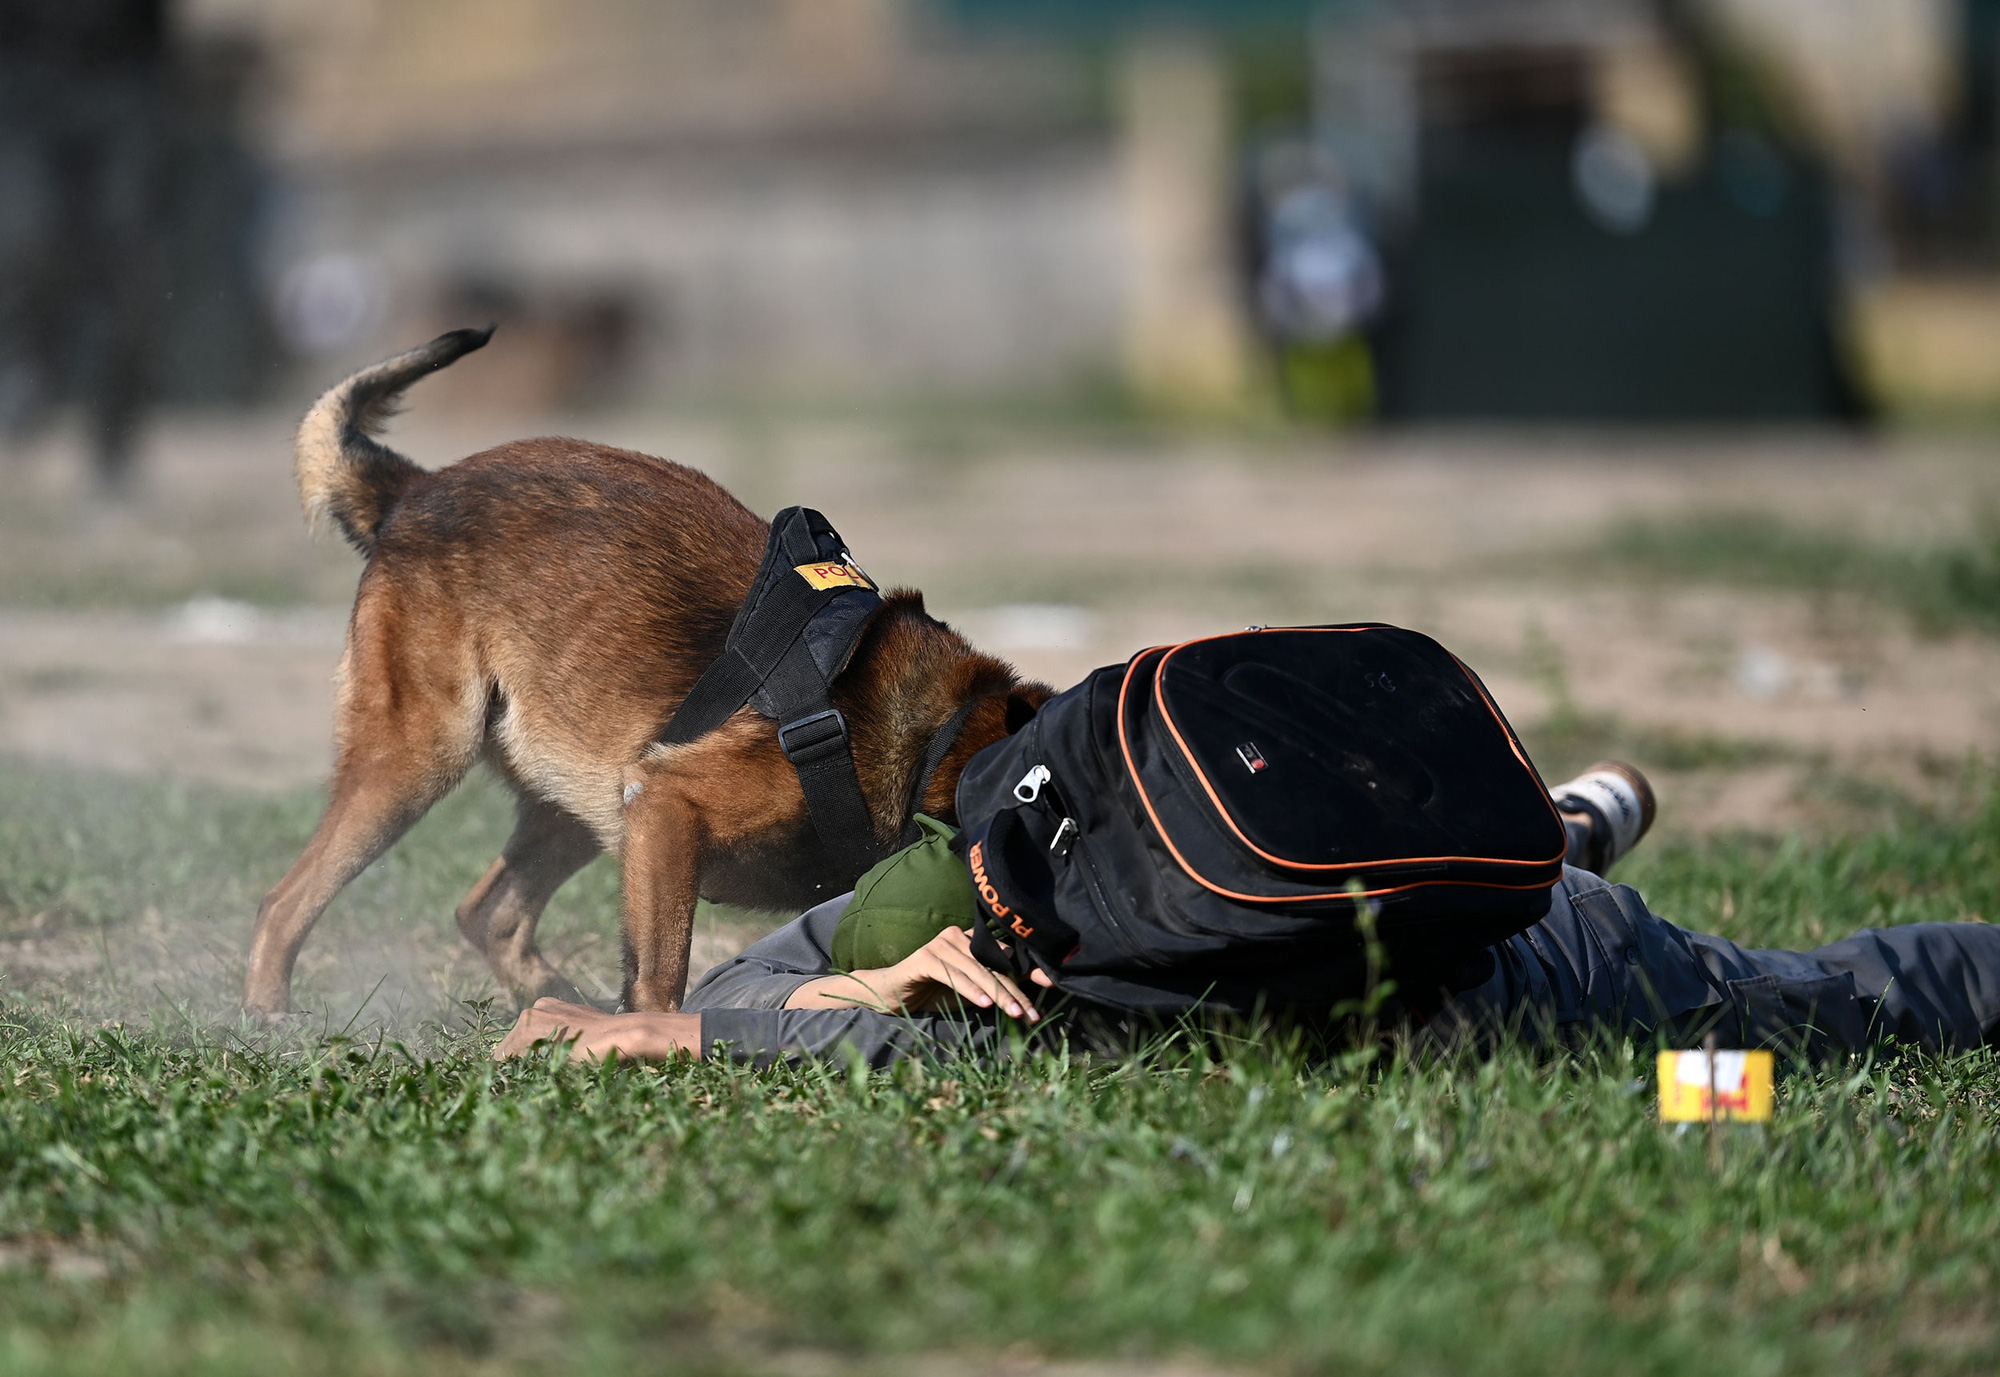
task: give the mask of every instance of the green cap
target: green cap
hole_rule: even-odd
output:
[[[920,840],[890,855],[864,874],[857,882],[854,897],[840,917],[832,941],[832,958],[836,971],[874,970],[891,966],[919,950],[947,927],[971,927],[976,919],[976,900],[965,862],[950,849],[958,830],[922,813],[915,818],[924,834]]]

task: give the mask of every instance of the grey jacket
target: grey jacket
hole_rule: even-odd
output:
[[[1508,1029],[1532,1040],[1566,1040],[1596,1030],[1665,1034],[1679,1043],[1714,1030],[1724,1046],[1794,1045],[1812,1054],[1898,1040],[1949,1052],[2000,1040],[2000,928],[1982,923],[1922,924],[1861,932],[1808,952],[1748,949],[1722,938],[1682,930],[1651,913],[1635,890],[1570,867],[1555,892],[1549,915],[1491,950],[1491,975],[1453,997],[1430,1022],[1431,1034],[1483,1037]],[[855,1056],[875,1067],[924,1051],[993,1055],[1013,1040],[994,1015],[889,1015],[868,1010],[785,1010],[782,1004],[801,985],[832,972],[831,937],[849,895],[820,904],[708,973],[689,994],[682,1008],[701,1014],[704,1043],[756,1064],[829,1055]],[[1040,1036],[1057,1036],[1057,1019]]]
[[[763,1066],[777,1060],[828,1056],[856,1056],[878,1067],[923,1050],[990,1054],[1003,1040],[993,1019],[953,1015],[889,1015],[863,1008],[786,1010],[783,1003],[801,986],[834,972],[831,951],[834,928],[852,893],[819,904],[709,972],[687,993],[682,1011],[701,1013],[703,1045],[727,1044],[731,1055]]]

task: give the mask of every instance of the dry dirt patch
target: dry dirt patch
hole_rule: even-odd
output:
[[[758,428],[614,417],[547,427],[597,436],[706,467],[761,511],[797,500],[828,510],[878,578],[927,588],[933,609],[1031,672],[1061,686],[1142,646],[1255,622],[1392,620],[1433,632],[1475,664],[1525,729],[1565,705],[1639,735],[1665,733],[1774,744],[1791,764],[1760,760],[1742,781],[1664,782],[1677,828],[1806,821],[1772,780],[1832,766],[1908,790],[1967,756],[1991,754],[2000,720],[2000,643],[1982,634],[1923,638],[1893,611],[1860,598],[1627,584],[1580,557],[1622,519],[1719,510],[1769,510],[1793,521],[1914,541],[1961,538],[2000,500],[2000,470],[1973,441],[1864,442],[1840,436],[1546,438],[1464,435],[1253,444],[1200,438],[1109,445],[992,437],[947,458],[913,448],[894,428],[824,424]],[[83,500],[76,454],[53,441],[0,467],[0,604],[0,708],[0,749],[119,770],[168,771],[250,787],[289,788],[325,774],[331,678],[357,560],[333,542],[308,539],[289,482],[283,416],[169,425],[157,436],[143,493],[110,514]],[[420,396],[397,441],[425,462],[442,462],[514,433],[512,425],[427,422]],[[236,617],[218,594],[258,603],[258,589],[293,595]]]

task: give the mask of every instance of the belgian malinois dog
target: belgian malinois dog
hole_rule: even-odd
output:
[[[409,384],[485,345],[491,331],[456,330],[341,381],[314,404],[296,435],[296,473],[306,514],[316,528],[331,522],[365,558],[338,675],[336,757],[327,808],[306,850],[261,904],[244,992],[247,1008],[271,1017],[288,1011],[294,960],[326,905],[484,758],[518,794],[518,821],[502,852],[457,909],[457,923],[514,1001],[582,997],[535,945],[536,921],[555,890],[602,850],[622,859],[625,1008],[672,1012],[684,993],[696,898],[792,911],[832,895],[829,861],[773,722],[747,707],[697,741],[668,747],[655,739],[682,699],[718,654],[764,555],[768,526],[703,473],[659,458],[561,437],[513,441],[428,472],[374,439]],[[1023,724],[1050,694],[926,614],[920,592],[893,590],[875,610],[831,697],[848,722],[856,770],[880,847],[892,846],[915,810],[953,819],[955,785],[972,754]],[[932,739],[970,703],[961,733],[915,798]]]

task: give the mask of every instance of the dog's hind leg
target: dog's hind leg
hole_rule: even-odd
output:
[[[449,637],[417,634],[395,625],[394,612],[363,590],[343,664],[336,736],[339,744],[328,807],[304,852],[264,900],[257,917],[246,976],[245,1005],[252,1012],[272,1017],[289,1011],[292,969],[306,937],[332,899],[460,781],[475,758],[483,730],[484,693]]]
[[[376,777],[355,778],[361,772],[337,772],[329,805],[310,843],[288,872],[270,892],[258,912],[249,961],[244,1002],[249,1011],[271,1017],[289,1012],[292,969],[308,934],[334,896],[408,830],[449,787],[415,793]]]
[[[583,823],[561,807],[522,793],[516,827],[499,856],[458,907],[457,922],[466,939],[482,952],[498,981],[517,1005],[524,1007],[547,995],[577,1003],[587,1002],[572,983],[545,958],[535,942],[535,928],[543,910],[555,891],[602,850],[597,837]]]

